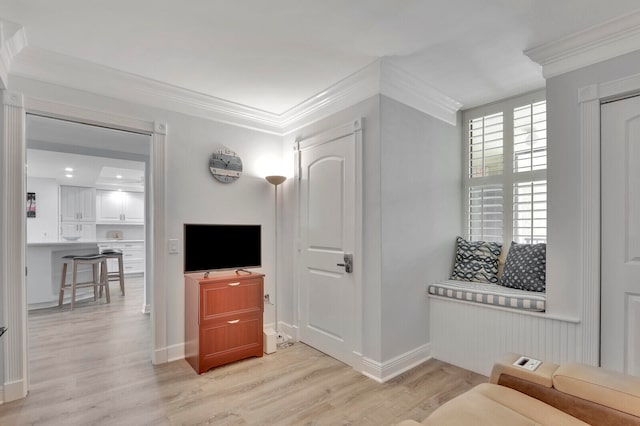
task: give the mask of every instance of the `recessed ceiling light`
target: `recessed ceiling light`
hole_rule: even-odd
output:
[[[65,177],[70,178],[74,177],[73,176],[71,173],[67,173],[66,175],[65,173]]]
[[[74,170],[74,169],[70,167],[66,167],[64,170],[67,172],[73,172]]]
[[[117,180],[118,179],[122,179],[122,175],[116,175]]]

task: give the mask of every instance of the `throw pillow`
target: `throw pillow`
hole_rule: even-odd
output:
[[[546,292],[546,244],[520,244],[512,241],[506,260],[503,273],[500,280],[500,285],[513,288],[530,291],[542,292]]]
[[[498,259],[501,253],[501,249],[502,245],[500,243],[480,241],[469,241],[457,236],[456,243],[456,257],[451,279],[457,280],[492,283],[498,283]]]

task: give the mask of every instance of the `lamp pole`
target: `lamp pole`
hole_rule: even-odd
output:
[[[274,284],[275,315],[275,324],[276,334],[280,335],[279,331],[278,320],[278,302],[277,298],[278,290],[277,292],[278,282],[278,210],[278,186],[286,180],[286,176],[272,175],[264,178],[275,187],[274,196],[275,220],[275,255]]]

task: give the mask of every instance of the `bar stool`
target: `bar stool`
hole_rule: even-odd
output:
[[[107,270],[106,257],[99,254],[89,255],[67,255],[62,257],[63,261],[62,274],[59,295],[59,302],[58,306],[62,306],[64,294],[64,290],[71,288],[72,294],[71,296],[70,307],[73,311],[75,301],[77,288],[93,287],[94,293],[94,301],[97,301],[98,287],[101,295],[103,286],[105,287],[106,301],[110,304],[109,282],[105,273],[101,272]],[[77,273],[78,265],[92,265],[93,280],[85,282],[77,282]],[[72,283],[69,285],[66,281],[67,266],[70,262],[72,265]]]
[[[118,269],[117,271],[109,271],[107,268],[107,277],[108,281],[119,281],[122,296],[126,295],[125,294],[124,277],[123,256],[123,252],[118,249],[107,249],[103,250],[99,253],[107,259],[117,259]],[[101,296],[101,290],[100,293]]]

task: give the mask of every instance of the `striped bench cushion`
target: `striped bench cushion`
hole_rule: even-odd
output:
[[[545,312],[546,297],[545,293],[527,291],[505,287],[495,284],[450,280],[447,280],[430,285],[428,289],[429,294],[472,302],[517,309],[539,312]]]

